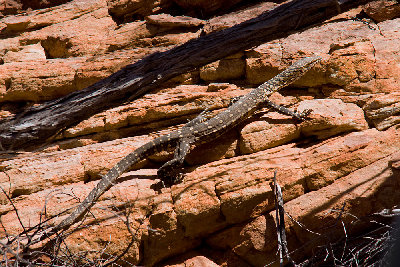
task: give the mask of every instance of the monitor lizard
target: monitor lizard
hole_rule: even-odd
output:
[[[292,65],[276,76],[258,87],[246,95],[242,96],[230,105],[227,109],[208,119],[203,112],[194,119],[186,124],[180,129],[157,138],[145,144],[129,154],[120,161],[103,176],[96,186],[83,201],[75,209],[71,214],[43,236],[48,236],[68,228],[75,223],[81,220],[98,199],[102,195],[114,185],[118,177],[134,164],[158,151],[167,149],[171,147],[176,146],[174,158],[163,165],[157,172],[159,178],[165,182],[174,182],[174,177],[179,175],[178,171],[183,164],[185,157],[189,151],[191,146],[212,141],[232,128],[242,121],[250,116],[263,105],[271,106],[279,111],[303,120],[306,114],[301,114],[293,112],[268,100],[268,97],[273,93],[293,82],[302,76],[318,62],[321,58],[316,56],[301,59],[297,61]]]

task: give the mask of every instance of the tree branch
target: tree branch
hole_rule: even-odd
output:
[[[336,0],[293,0],[255,18],[221,31],[210,34],[188,42],[165,52],[152,54],[133,64],[129,65],[108,77],[84,89],[55,100],[49,101],[37,107],[30,108],[21,114],[0,124],[0,149],[7,150],[25,150],[34,148],[39,146],[63,129],[72,126],[89,117],[106,109],[117,106],[130,99],[134,99],[158,87],[164,82],[176,76],[235,53],[287,35],[291,32],[321,21],[339,13],[340,3]],[[350,0],[344,3],[349,7],[359,5],[360,1]]]

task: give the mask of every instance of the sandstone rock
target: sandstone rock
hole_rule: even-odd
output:
[[[25,30],[30,23],[30,21],[29,17],[23,16],[11,16],[9,17],[8,17],[2,21],[6,26],[6,30],[7,30],[10,32],[19,32]]]
[[[54,24],[63,22],[68,20],[72,20],[81,16],[89,12],[92,12],[102,7],[105,7],[105,2],[96,0],[77,0],[69,2],[63,0],[59,1],[54,1],[59,3],[64,2],[65,4],[41,10],[30,11],[22,15],[12,16],[6,17],[3,22],[5,23],[7,27],[5,30],[6,33],[21,32],[26,30],[30,30],[37,29]],[[44,2],[50,3],[48,0]],[[31,2],[30,0],[25,2]]]
[[[177,214],[177,219],[184,228],[186,237],[197,237],[201,235],[206,235],[214,232],[226,226],[226,223],[220,212],[220,201],[217,196],[215,190],[215,183],[212,181],[204,181],[188,186],[178,185],[172,189],[172,197],[174,201],[174,209]],[[210,224],[203,224],[206,220]]]
[[[76,71],[83,62],[81,58],[70,58],[72,59],[59,60],[57,59],[45,61],[36,61],[16,62],[0,65],[0,69],[4,71],[4,76],[0,77],[2,86],[0,93],[1,101],[36,101],[53,99],[67,94],[75,90],[76,90],[74,82]]]
[[[285,222],[289,251],[293,251],[291,257],[298,262],[304,260],[304,255],[311,253],[310,249],[314,249],[325,238],[332,240],[337,240],[345,237],[342,224],[334,226],[339,215],[344,224],[348,235],[355,232],[351,225],[356,219],[371,213],[375,210],[381,210],[381,206],[388,202],[388,196],[394,193],[395,188],[399,186],[391,171],[387,169],[387,161],[394,156],[389,156],[339,179],[332,184],[320,190],[307,193],[293,200],[284,203],[284,209],[291,217],[301,224],[296,223],[285,215]],[[247,223],[229,227],[207,239],[207,244],[213,249],[231,249],[244,260],[255,266],[261,266],[272,263],[277,260],[276,250],[277,244],[276,237],[275,210],[267,214],[256,218]],[[278,183],[283,181],[278,174]],[[300,246],[300,244],[308,244],[313,245]],[[344,212],[340,212],[344,206]]]
[[[390,127],[399,123],[400,121],[400,94],[396,92],[391,94],[379,95],[369,100],[363,107],[366,113],[367,118],[373,122],[375,126],[378,130],[384,130]]]
[[[113,51],[130,47],[135,46],[138,42],[140,40],[144,38],[148,38],[152,37],[152,34],[146,25],[144,21],[134,21],[136,22],[127,23],[122,25],[111,34],[108,38],[107,43],[109,46],[107,51]]]
[[[359,195],[368,199],[364,192],[381,192],[370,196],[380,198],[389,195],[387,190],[397,190],[398,184],[390,182],[382,192],[375,189],[381,185],[381,179],[385,180],[391,172],[387,167],[388,157],[399,150],[399,143],[391,141],[399,138],[399,130],[393,128],[383,133],[373,129],[349,134],[342,137],[334,138],[308,148],[297,148],[289,146],[283,146],[233,159],[226,159],[203,166],[187,174],[184,183],[171,187],[172,198],[167,190],[154,201],[154,218],[150,217],[149,228],[155,230],[143,235],[138,234],[138,238],[142,238],[145,243],[143,259],[135,248],[126,255],[135,261],[151,265],[170,256],[182,253],[199,245],[202,237],[216,230],[216,220],[220,226],[244,223],[251,218],[257,219],[253,225],[246,226],[239,240],[233,237],[236,245],[229,245],[238,255],[255,264],[264,261],[267,255],[275,255],[266,248],[272,244],[259,240],[264,230],[256,225],[263,225],[263,218],[259,216],[274,208],[273,195],[270,185],[273,171],[277,170],[280,183],[284,191],[284,199],[291,214],[291,206],[296,208],[320,206],[319,198],[326,199],[324,195],[312,196],[306,195],[314,205],[302,204],[309,202],[305,201],[288,206],[290,200],[297,199],[311,189],[322,188],[333,183],[335,189],[339,181],[339,193],[329,187],[321,192],[330,193],[332,198],[347,190],[353,190],[352,199]],[[123,181],[100,199],[98,206],[107,206],[126,207],[125,201],[133,201],[139,209],[138,214],[133,208],[131,216],[133,221],[140,219],[134,226],[142,225],[146,221],[143,214],[150,206],[148,201],[157,194],[150,188],[154,181],[130,180],[127,173]],[[92,209],[96,218],[105,218],[100,228],[93,226],[76,232],[67,239],[66,244],[76,251],[83,248],[89,252],[92,248],[99,248],[110,236],[121,238],[123,224],[119,223],[103,209]],[[18,208],[28,205],[28,201],[35,201],[34,209],[23,215],[33,223],[32,217],[40,212],[44,199],[52,189],[46,189],[27,196],[22,195],[14,198]],[[2,221],[8,225],[10,233],[17,232],[20,228],[10,207],[4,207]],[[70,196],[57,194],[56,202],[47,202],[49,215],[58,211],[61,203],[68,205],[75,201]],[[82,199],[93,186],[93,182],[85,185],[74,183],[69,185],[63,185],[65,189],[69,188]],[[106,252],[115,255],[121,252],[125,246],[109,246]],[[396,203],[396,199],[385,197],[382,205],[389,206]],[[105,158],[107,159],[122,148],[114,146]],[[91,156],[93,162],[105,167],[98,156]],[[350,211],[361,214],[356,205],[352,203]],[[356,178],[350,173],[365,167]],[[37,168],[37,174],[46,172],[41,164]],[[380,204],[361,212],[370,212],[381,206]],[[292,212],[299,216],[309,213],[308,209],[303,212]],[[268,227],[265,232],[275,235],[275,230]],[[42,175],[35,175],[36,184],[40,182]],[[14,163],[9,163],[7,168],[12,171]],[[362,186],[359,190],[352,189],[355,185]],[[209,199],[208,204],[202,205],[204,199]],[[82,162],[91,162],[82,156]],[[123,142],[123,149],[130,150]],[[382,167],[386,168],[386,172],[381,172]],[[137,195],[147,192],[143,197]],[[370,201],[363,199],[363,204]],[[99,149],[105,146],[96,145]],[[86,170],[94,168],[87,166]],[[349,174],[349,179],[343,179]],[[139,184],[141,189],[135,189]],[[212,209],[207,209],[210,203]],[[202,227],[195,227],[198,223]],[[374,174],[380,172],[381,176]],[[60,152],[52,155],[57,156]]]
[[[286,212],[309,229],[336,240],[343,232],[343,227],[326,230],[340,215],[349,235],[365,226],[356,224],[351,230],[352,215],[362,218],[372,213],[398,205],[399,175],[399,96],[400,74],[398,52],[400,19],[385,17],[396,3],[385,1],[386,9],[372,10],[384,21],[376,23],[354,20],[363,7],[346,12],[319,25],[231,56],[175,78],[156,91],[132,102],[100,113],[62,132],[45,150],[22,154],[2,154],[0,158],[0,185],[12,199],[26,227],[76,205],[85,198],[103,174],[128,153],[152,139],[175,129],[207,107],[215,114],[228,105],[230,98],[242,95],[288,66],[294,59],[313,54],[320,54],[324,59],[301,79],[286,89],[272,95],[271,99],[286,106],[313,109],[310,120],[299,122],[274,112],[256,116],[243,122],[228,133],[213,141],[193,148],[185,163],[183,183],[165,189],[157,179],[156,168],[172,157],[173,151],[162,151],[131,168],[143,168],[124,174],[113,188],[101,197],[81,225],[69,235],[60,252],[86,256],[90,259],[99,259],[98,251],[104,251],[103,257],[120,255],[134,241],[118,264],[180,266],[184,265],[263,266],[276,260],[276,236],[272,179],[275,170],[282,189]],[[93,1],[74,0],[61,5],[2,18],[0,48],[0,116],[4,118],[17,115],[24,101],[41,101],[54,98],[84,88],[151,53],[165,50],[198,36],[203,21],[174,15],[182,12],[173,1]],[[235,12],[210,19],[202,30],[205,34],[242,22],[276,6],[276,3],[265,2]],[[306,243],[311,242],[292,256],[297,261],[309,257],[316,246],[322,244],[314,236],[286,217],[289,248],[293,250]],[[5,229],[11,236],[22,231],[13,207],[5,196],[0,193],[1,241],[5,238]],[[218,5],[225,5],[217,11],[223,13],[228,5],[224,2],[177,1],[183,6],[198,5],[198,10],[184,10],[186,16],[201,11],[207,16]],[[18,1],[12,8],[7,0],[7,5],[0,5],[0,12],[19,13],[23,8]],[[46,223],[52,225],[66,217],[70,210]],[[33,47],[36,51],[33,58],[28,50]],[[368,129],[363,111],[372,128]]]
[[[366,14],[370,17],[376,22],[381,22],[383,21],[392,19],[400,16],[400,6],[398,2],[396,1],[384,1],[381,0],[377,1],[373,1],[369,3],[366,4],[363,9]]]
[[[236,131],[233,130],[220,137],[208,143],[197,146],[191,151],[185,160],[188,164],[193,165],[197,165],[206,163],[226,158],[231,158],[240,154],[238,150],[238,142],[239,136]]]
[[[237,54],[233,55],[226,58],[206,65],[200,68],[200,78],[205,81],[209,82],[233,80],[235,79],[239,79],[243,77],[245,73],[245,63],[242,52]]]
[[[351,131],[359,131],[367,129],[368,125],[365,119],[363,110],[354,104],[350,103],[345,103],[337,99],[316,99],[314,100],[307,100],[300,102],[298,109],[300,113],[306,110],[312,110],[312,112],[309,116],[310,120],[306,120],[302,125],[300,132],[306,136],[315,136],[320,139],[324,139],[335,135]]]
[[[63,4],[69,1],[67,0],[26,0],[21,0],[22,4],[23,2],[23,7],[26,9],[40,9],[54,6]]]
[[[220,265],[218,265],[212,261],[203,256],[197,256],[185,261],[184,265],[190,267],[201,266],[205,266],[216,267]]]
[[[141,19],[146,16],[153,14],[161,13],[164,9],[167,10],[171,6],[172,2],[171,0],[150,0],[152,1],[144,0],[136,0],[132,1],[128,0],[107,0],[108,9],[113,18],[119,22],[127,22],[131,21],[135,18],[139,17]]]
[[[272,42],[265,44],[259,46],[246,52],[246,81],[253,85],[258,85],[270,79],[276,75],[280,72],[277,68],[281,68],[281,55],[282,53],[280,44]]]
[[[105,6],[105,2],[101,1],[104,7],[95,10],[72,20],[69,20],[48,26],[36,31],[22,33],[20,41],[23,44],[28,44],[40,42],[44,48],[49,58],[64,58],[74,56],[92,55],[106,51],[108,47],[105,41],[116,26],[115,22],[110,17]]]
[[[172,0],[181,7],[198,15],[211,15],[223,7],[227,9],[231,7],[240,2],[242,1],[240,0],[230,0],[232,1],[224,0],[209,1],[205,0],[190,0],[192,1],[184,0]]]
[[[272,113],[267,116],[263,116],[257,120],[246,125],[241,131],[239,147],[242,154],[249,154],[284,144],[288,143],[300,137],[300,133],[301,131],[297,121],[276,113]]]
[[[146,95],[141,99],[136,100],[129,104],[108,110],[83,121],[76,126],[64,131],[63,136],[67,138],[84,135],[90,133],[114,130],[124,127],[132,126],[139,127],[150,130],[159,125],[163,127],[172,125],[175,122],[182,123],[186,121],[187,116],[192,115],[197,112],[202,111],[206,108],[210,110],[226,107],[229,102],[229,98],[237,96],[241,91],[230,87],[225,90],[218,92],[211,92],[207,93],[207,87],[196,85],[182,85],[164,92]]]
[[[187,28],[198,27],[205,23],[204,22],[204,21],[194,18],[186,16],[172,16],[168,14],[160,14],[156,15],[150,15],[145,18],[147,22],[147,23],[151,24],[170,29],[179,28]]]
[[[42,61],[46,60],[46,57],[45,52],[42,46],[38,43],[39,44],[34,44],[25,46],[21,50],[17,52],[9,51],[4,55],[3,59],[4,63],[16,62],[33,61]]]
[[[262,3],[254,5],[242,10],[219,16],[214,17],[208,20],[203,29],[203,32],[206,34],[228,28],[255,17],[259,16],[261,13],[266,12],[276,7],[278,5],[273,2],[262,2]]]
[[[4,0],[2,5],[0,5],[0,15],[6,15],[15,14],[21,11],[22,9],[22,5],[21,1],[15,0]]]
[[[1,162],[2,169],[5,171],[0,174],[0,185],[13,197],[31,194],[52,186],[67,184],[74,182],[95,180],[100,178],[100,173],[104,174],[106,170],[110,168],[134,149],[148,141],[150,141],[144,136],[141,138],[136,137],[131,143],[128,139],[123,142],[111,142],[107,148],[102,144],[95,144],[91,146],[64,151],[52,152],[46,154],[36,155],[32,153],[28,153],[23,157],[16,159],[12,159]],[[112,152],[113,157],[102,157],[101,154]],[[5,197],[3,194],[0,199],[4,202]]]

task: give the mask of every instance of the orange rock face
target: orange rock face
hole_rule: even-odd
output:
[[[343,224],[349,235],[359,233],[371,225],[355,222],[384,209],[390,209],[399,204],[400,174],[400,55],[398,51],[400,40],[400,21],[397,1],[374,1],[321,24],[219,60],[170,80],[162,87],[138,99],[95,115],[59,133],[53,142],[34,152],[2,153],[0,157],[0,216],[0,242],[23,231],[10,199],[13,203],[24,226],[28,227],[75,206],[86,197],[101,177],[122,158],[151,139],[176,129],[206,109],[216,114],[228,106],[231,98],[241,96],[278,73],[296,59],[313,54],[320,55],[324,59],[296,83],[272,95],[270,99],[297,111],[313,110],[308,119],[300,121],[264,108],[223,136],[209,143],[195,146],[187,157],[183,181],[169,188],[164,188],[157,178],[156,169],[172,157],[174,151],[161,151],[137,164],[121,177],[118,183],[100,198],[82,224],[67,237],[61,248],[60,258],[66,250],[75,255],[85,254],[88,259],[108,259],[123,254],[119,262],[122,266],[138,265],[191,266],[263,266],[276,261],[277,243],[272,179],[275,170],[282,189],[286,219],[288,246],[294,260],[300,262],[312,255],[313,249],[327,239],[334,241],[344,237]],[[37,1],[27,8],[19,1],[6,1],[8,6],[1,6],[0,39],[0,119],[18,115],[24,104],[39,104],[81,89],[154,52],[163,51],[204,34],[232,26],[275,7],[276,3],[269,2],[250,6],[245,4],[229,14],[230,7],[241,1],[111,1],[73,1]],[[45,223],[51,226],[62,220],[70,210]],[[222,12],[207,21],[197,14],[202,10],[204,16],[214,14],[218,8]],[[353,20],[362,11],[374,20]]]

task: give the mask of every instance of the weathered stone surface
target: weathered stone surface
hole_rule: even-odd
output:
[[[278,67],[282,68],[281,65],[282,56],[281,45],[278,43],[267,43],[269,44],[264,44],[246,52],[246,81],[253,85],[258,85],[270,79],[276,75],[280,72]]]
[[[174,28],[188,28],[197,27],[205,23],[204,22],[204,21],[199,19],[186,16],[172,16],[168,14],[159,14],[157,15],[152,15],[148,16],[145,18],[147,22],[147,23],[155,25],[162,27],[173,29]]]
[[[45,51],[43,47],[38,43],[36,44],[28,45],[22,48],[21,50],[17,52],[9,51],[4,55],[3,60],[4,63],[16,62],[33,61],[45,61],[46,59]]]
[[[76,71],[83,62],[82,58],[61,59],[56,59],[38,62],[36,61],[31,61],[7,63],[3,65],[0,65],[0,69],[4,72],[4,76],[0,77],[2,85],[0,91],[1,101],[35,101],[51,99],[65,95],[75,90],[74,80]]]
[[[107,0],[108,9],[113,18],[120,22],[128,22],[133,20],[138,17],[141,19],[146,16],[159,13],[171,6],[173,0],[132,0],[134,1],[128,0]]]
[[[233,55],[224,59],[211,63],[200,68],[200,78],[205,81],[210,82],[221,81],[226,81],[238,79],[243,78],[245,73],[245,63],[242,52],[237,54]]]
[[[15,0],[3,0],[3,4],[1,5],[0,6],[0,15],[6,15],[15,14],[21,11],[22,9],[22,5],[21,1]]]
[[[106,52],[108,47],[106,42],[107,38],[112,32],[116,26],[116,24],[109,15],[107,9],[104,7],[83,15],[75,19],[62,22],[45,27],[36,31],[22,33],[20,41],[23,44],[28,44],[40,42],[44,48],[49,58],[65,58],[75,56],[91,55]]]
[[[274,208],[273,194],[270,185],[274,170],[278,171],[278,180],[283,189],[284,199],[290,212],[290,203],[303,195],[309,197],[308,201],[297,203],[292,208],[308,207],[304,212],[292,212],[300,217],[304,214],[304,223],[310,224],[306,215],[309,207],[320,207],[322,200],[327,200],[326,193],[331,194],[328,199],[334,198],[344,190],[353,190],[352,196],[348,195],[345,199],[369,198],[364,188],[368,188],[368,192],[381,192],[375,188],[382,187],[381,178],[393,175],[390,169],[376,176],[392,157],[400,148],[399,143],[391,141],[399,138],[399,130],[393,128],[383,133],[373,129],[349,134],[338,138],[333,138],[308,148],[297,148],[287,145],[232,159],[225,159],[202,166],[187,174],[183,183],[164,190],[159,196],[151,187],[155,171],[150,173],[136,172],[125,174],[122,182],[100,199],[98,207],[113,205],[124,207],[126,201],[135,203],[141,212],[131,209],[132,221],[139,220],[135,225],[146,224],[143,212],[147,210],[147,214],[151,214],[148,226],[153,230],[142,236],[138,235],[145,243],[143,260],[137,252],[130,252],[127,256],[149,265],[171,256],[182,253],[199,245],[202,239],[221,228],[229,229],[229,225],[245,223],[245,229],[239,231],[240,237],[235,237],[229,230],[224,230],[219,234],[230,233],[231,238],[225,241],[207,241],[211,245],[218,243],[220,247],[230,247],[237,254],[253,264],[268,260],[272,254],[266,251],[275,249],[273,242],[259,240],[264,230],[256,225],[269,225],[265,230],[271,237],[275,235],[272,221],[266,224],[262,214]],[[123,225],[102,209],[95,208],[92,212],[98,218],[104,218],[100,229],[95,226],[78,232],[67,239],[73,250],[95,248],[100,248],[102,243],[115,231],[121,233]],[[38,213],[42,204],[40,200],[46,197],[52,189],[47,189],[13,198],[20,209],[36,198],[36,204],[28,210],[31,217]],[[58,183],[63,185],[57,189],[66,192],[72,190],[81,200],[95,184],[70,183],[74,181],[67,178],[66,174],[61,174],[63,178]],[[74,203],[73,198],[64,194],[57,194],[57,198],[47,203],[49,215]],[[17,221],[12,222],[15,215],[10,204],[3,206],[2,211],[10,233],[16,232],[20,227]],[[105,162],[122,147],[114,147],[110,150],[90,159],[82,159],[83,163],[94,163],[104,168]],[[355,204],[350,211],[359,214],[375,211],[383,205],[393,205],[392,198],[385,198],[384,202],[369,209],[360,211]],[[49,173],[45,165],[35,164],[36,170],[35,180],[38,184],[43,174]],[[108,252],[112,254],[118,254],[123,248],[110,246]],[[400,185],[391,182],[387,189],[396,190]],[[314,191],[311,198],[308,191],[327,187],[327,189]],[[330,184],[341,190],[337,194],[331,188]],[[386,191],[370,197],[384,197]],[[247,226],[246,221],[253,218],[255,222]],[[8,162],[9,175],[14,166]],[[151,194],[142,198],[137,195],[142,193]],[[321,214],[325,213],[325,208],[321,208]],[[140,181],[129,177],[142,178]],[[355,185],[362,186],[357,191]],[[124,149],[129,150],[124,142]],[[58,164],[65,166],[65,161]],[[90,169],[97,168],[86,165]],[[154,204],[149,206],[149,200]],[[370,200],[363,200],[366,204]]]
[[[273,2],[262,2],[262,3],[250,6],[250,7],[235,12],[214,17],[208,20],[206,24],[203,29],[203,32],[206,34],[224,29],[235,25],[250,19],[258,16],[262,13],[270,10],[276,7],[278,5]]]
[[[247,154],[256,152],[284,144],[288,143],[300,137],[301,132],[299,122],[294,119],[289,119],[285,116],[277,113],[269,113],[243,127],[240,134],[240,141],[239,145],[241,154]]]
[[[376,211],[380,211],[388,202],[391,195],[395,194],[396,189],[399,185],[398,177],[387,167],[387,162],[395,156],[392,155],[381,159],[371,164],[337,180],[332,184],[317,191],[312,191],[284,204],[285,212],[302,225],[302,227],[285,215],[285,221],[289,250],[295,250],[291,256],[296,262],[304,260],[304,254],[309,254],[323,239],[327,238],[332,241],[344,238],[343,225],[336,223],[339,215],[349,235],[355,230],[352,226],[355,220]],[[213,249],[231,249],[244,260],[254,266],[263,266],[277,260],[276,250],[277,244],[276,237],[275,210],[268,214],[258,217],[247,223],[230,227],[208,238],[206,242]],[[307,246],[301,248],[298,244],[308,244]],[[283,182],[278,175],[278,183]],[[344,206],[343,214],[340,212]]]
[[[370,17],[376,22],[381,22],[383,21],[392,19],[400,16],[400,5],[397,1],[380,0],[376,1],[373,1],[369,3],[366,4],[363,9],[366,14]]]
[[[303,112],[306,110],[312,110],[312,112],[309,116],[309,119],[302,124],[301,131],[305,136],[315,136],[320,139],[324,139],[335,135],[351,131],[359,131],[367,129],[368,125],[365,119],[363,110],[356,105],[351,103],[345,103],[338,99],[317,99],[313,100],[306,100],[299,103],[298,112]]]
[[[217,0],[213,1],[201,0],[173,0],[174,2],[184,9],[194,13],[194,14],[201,15],[210,15],[214,13],[221,8],[228,9],[243,0]]]
[[[378,130],[384,130],[390,127],[399,123],[400,121],[400,92],[395,92],[390,94],[378,95],[369,100],[363,107],[363,109],[366,113],[367,118],[373,122],[375,126]]]
[[[373,11],[385,20],[376,24],[353,20],[363,7],[349,11],[314,27],[231,56],[170,80],[160,89],[139,99],[96,115],[62,132],[45,150],[22,154],[1,154],[0,185],[12,199],[25,226],[35,225],[42,218],[58,214],[83,200],[103,174],[128,153],[152,139],[175,129],[207,108],[215,114],[229,105],[230,98],[242,95],[279,72],[296,59],[313,54],[321,55],[324,59],[295,84],[269,97],[274,101],[299,111],[309,108],[314,110],[304,123],[273,112],[259,114],[243,122],[223,136],[209,143],[193,147],[185,163],[183,182],[166,189],[157,179],[156,169],[173,155],[173,151],[157,153],[133,167],[142,169],[125,173],[113,188],[99,199],[81,226],[67,238],[61,249],[79,255],[85,250],[89,259],[99,258],[98,250],[117,257],[135,239],[119,264],[181,266],[185,265],[230,266],[263,266],[276,260],[276,236],[272,181],[274,170],[282,188],[286,211],[310,230],[336,238],[342,235],[343,227],[323,230],[337,219],[339,213],[328,211],[344,209],[342,220],[347,228],[353,215],[362,217],[398,204],[400,159],[399,154],[399,107],[400,61],[398,52],[400,20],[383,16],[396,4],[386,1],[385,6],[375,6]],[[176,16],[182,9],[168,9],[177,5],[171,1],[88,1],[74,0],[61,5],[3,17],[0,23],[0,117],[4,118],[14,115],[25,101],[39,102],[82,89],[151,53],[165,50],[199,35],[239,23],[278,5],[268,2],[210,19],[203,28],[203,21]],[[0,239],[5,238],[5,233],[16,234],[22,231],[13,207],[1,192],[0,214],[1,218]],[[286,218],[289,248],[293,250],[316,237]],[[317,239],[292,256],[296,260],[304,260],[319,243]],[[0,6],[0,12],[21,12],[16,1],[14,8]],[[54,225],[68,214],[49,220],[48,225]],[[200,5],[211,12],[213,3],[209,1]],[[188,15],[198,10],[183,10]],[[185,4],[195,5],[201,2],[193,1]]]
[[[53,186],[97,179],[106,171],[134,149],[138,147],[151,139],[151,138],[144,136],[131,140],[125,138],[124,142],[119,141],[110,142],[108,147],[103,146],[106,144],[96,144],[82,148],[40,154],[28,153],[22,157],[15,159],[6,160],[1,162],[1,169],[4,170],[0,175],[0,184],[11,196],[16,197],[20,195],[28,195]],[[4,202],[5,196],[1,195],[0,199]],[[112,153],[106,157],[100,156],[108,153]]]
[[[77,0],[68,2],[62,5],[57,6],[50,8],[39,10],[30,11],[23,15],[9,16],[5,18],[2,21],[6,26],[5,30],[4,28],[5,33],[10,33],[21,32],[27,30],[39,29],[46,26],[59,23],[77,18],[87,13],[92,12],[100,8],[105,7],[105,1],[91,0]]]

